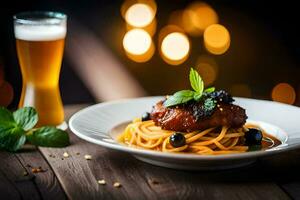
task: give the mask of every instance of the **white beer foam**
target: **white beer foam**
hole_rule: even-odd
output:
[[[16,39],[31,41],[51,41],[65,38],[66,34],[66,28],[65,26],[57,25],[15,25],[14,30]]]

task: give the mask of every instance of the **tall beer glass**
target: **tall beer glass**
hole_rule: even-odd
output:
[[[64,45],[66,33],[66,25],[67,17],[64,13],[50,12],[27,12],[14,15],[14,30],[16,41],[17,52],[23,80],[23,84],[21,98],[19,103],[19,107],[28,106],[34,106],[39,115],[39,121],[37,126],[48,125],[53,125],[58,126],[64,124],[64,113],[59,88],[59,77],[64,48]]]

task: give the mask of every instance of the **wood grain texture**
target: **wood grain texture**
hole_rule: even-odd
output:
[[[254,165],[243,168],[232,170],[197,172],[180,171],[153,166],[139,161],[127,154],[106,149],[96,145],[85,142],[74,135],[70,132],[71,144],[69,147],[61,149],[49,148],[39,148],[52,167],[67,195],[71,199],[202,199],[290,199],[290,196],[285,193],[277,183],[287,179],[282,175],[285,171],[278,171],[282,173],[277,176],[278,168],[281,164],[277,162],[277,168],[273,166],[273,162],[274,158],[270,160],[261,160]],[[66,107],[66,116],[68,116],[80,108],[80,106]],[[106,185],[99,185],[96,181],[100,179],[106,179]],[[113,187],[113,183],[117,181],[121,183],[123,187],[117,188]],[[84,154],[92,154],[92,160],[84,160]],[[69,152],[70,158],[63,158],[63,152]],[[48,155],[55,155],[55,158]]]
[[[265,165],[267,165],[267,167],[272,169],[271,173],[275,175],[276,175],[276,179],[275,179],[279,185],[291,198],[296,199],[300,199],[300,175],[299,171],[300,167],[300,150],[295,150],[282,154],[281,154],[277,156],[273,159],[271,158],[267,160],[266,159]]]
[[[50,167],[44,159],[38,150],[30,150],[24,151],[17,153],[10,153],[2,151],[0,153],[0,158],[1,162],[0,167],[0,194],[1,199],[61,199],[65,199],[66,197],[57,179],[53,173]],[[37,173],[33,174],[30,167],[28,165],[35,167],[39,167],[39,166],[48,171],[41,173]],[[24,177],[24,172],[28,173],[28,175]]]
[[[29,150],[14,154],[0,151],[0,194],[1,199],[67,199],[117,199],[292,199],[300,199],[300,173],[298,173],[300,166],[300,151],[298,150],[261,159],[255,164],[247,167],[231,170],[198,172],[180,171],[153,166],[139,161],[127,154],[109,150],[82,140],[70,133],[71,145],[66,148],[39,148],[43,156],[36,150]],[[67,106],[66,111],[67,117],[83,106]],[[28,164],[34,167],[41,167],[47,171],[43,173],[33,174]],[[86,153],[92,155],[92,160],[87,160],[83,157]],[[106,185],[100,185],[96,182],[100,179],[106,180]],[[123,185],[119,188],[113,187],[113,182],[119,182]],[[64,152],[68,152],[70,157],[66,158],[62,157]],[[23,176],[24,171],[28,172],[29,176]]]

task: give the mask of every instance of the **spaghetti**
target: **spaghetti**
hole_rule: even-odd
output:
[[[248,151],[248,146],[243,145],[244,136],[247,129],[246,127],[238,128],[232,128],[224,126],[222,127],[215,127],[199,131],[196,131],[188,133],[183,133],[186,140],[185,145],[176,148],[171,145],[169,141],[170,137],[175,131],[164,130],[160,127],[155,125],[152,120],[144,121],[139,120],[141,119],[136,119],[131,123],[127,126],[123,133],[119,136],[118,140],[121,142],[133,147],[141,148],[165,152],[188,153],[192,153],[204,155],[216,155],[223,154],[240,153]]]

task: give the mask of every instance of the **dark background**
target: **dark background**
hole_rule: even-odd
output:
[[[273,87],[280,82],[287,82],[295,88],[297,94],[296,105],[299,105],[300,89],[299,77],[300,73],[299,64],[300,60],[299,17],[299,10],[296,1],[275,1],[245,0],[241,1],[229,0],[214,0],[207,2],[212,6],[219,16],[219,22],[227,27],[231,34],[231,47],[226,53],[220,56],[213,56],[219,67],[218,77],[214,84],[218,88],[223,88],[229,90],[236,84],[246,85],[251,93],[235,92],[234,95],[265,99],[271,99],[271,92]],[[170,94],[176,90],[188,87],[188,81],[187,74],[190,66],[194,66],[199,55],[208,54],[203,47],[202,38],[191,38],[192,44],[192,51],[188,60],[179,66],[172,66],[165,63],[160,57],[157,51],[151,60],[145,63],[136,63],[128,59],[122,49],[122,38],[125,32],[125,24],[120,13],[120,8],[123,1],[118,0],[64,1],[55,0],[47,1],[35,1],[31,0],[23,1],[10,0],[1,5],[0,12],[0,31],[1,35],[0,50],[0,58],[5,70],[5,79],[13,85],[15,97],[10,107],[14,107],[17,105],[21,89],[21,76],[16,55],[13,30],[12,15],[21,11],[36,10],[52,10],[65,12],[69,16],[68,20],[75,20],[83,24],[89,29],[95,32],[124,65],[127,69],[140,83],[150,95]],[[62,96],[64,104],[79,103],[91,103],[96,101],[89,92],[65,59],[63,64],[60,82]],[[192,1],[168,0],[170,1],[157,1],[157,8],[158,30],[167,24],[168,18],[172,11],[182,9]],[[157,43],[157,31],[153,40]]]

